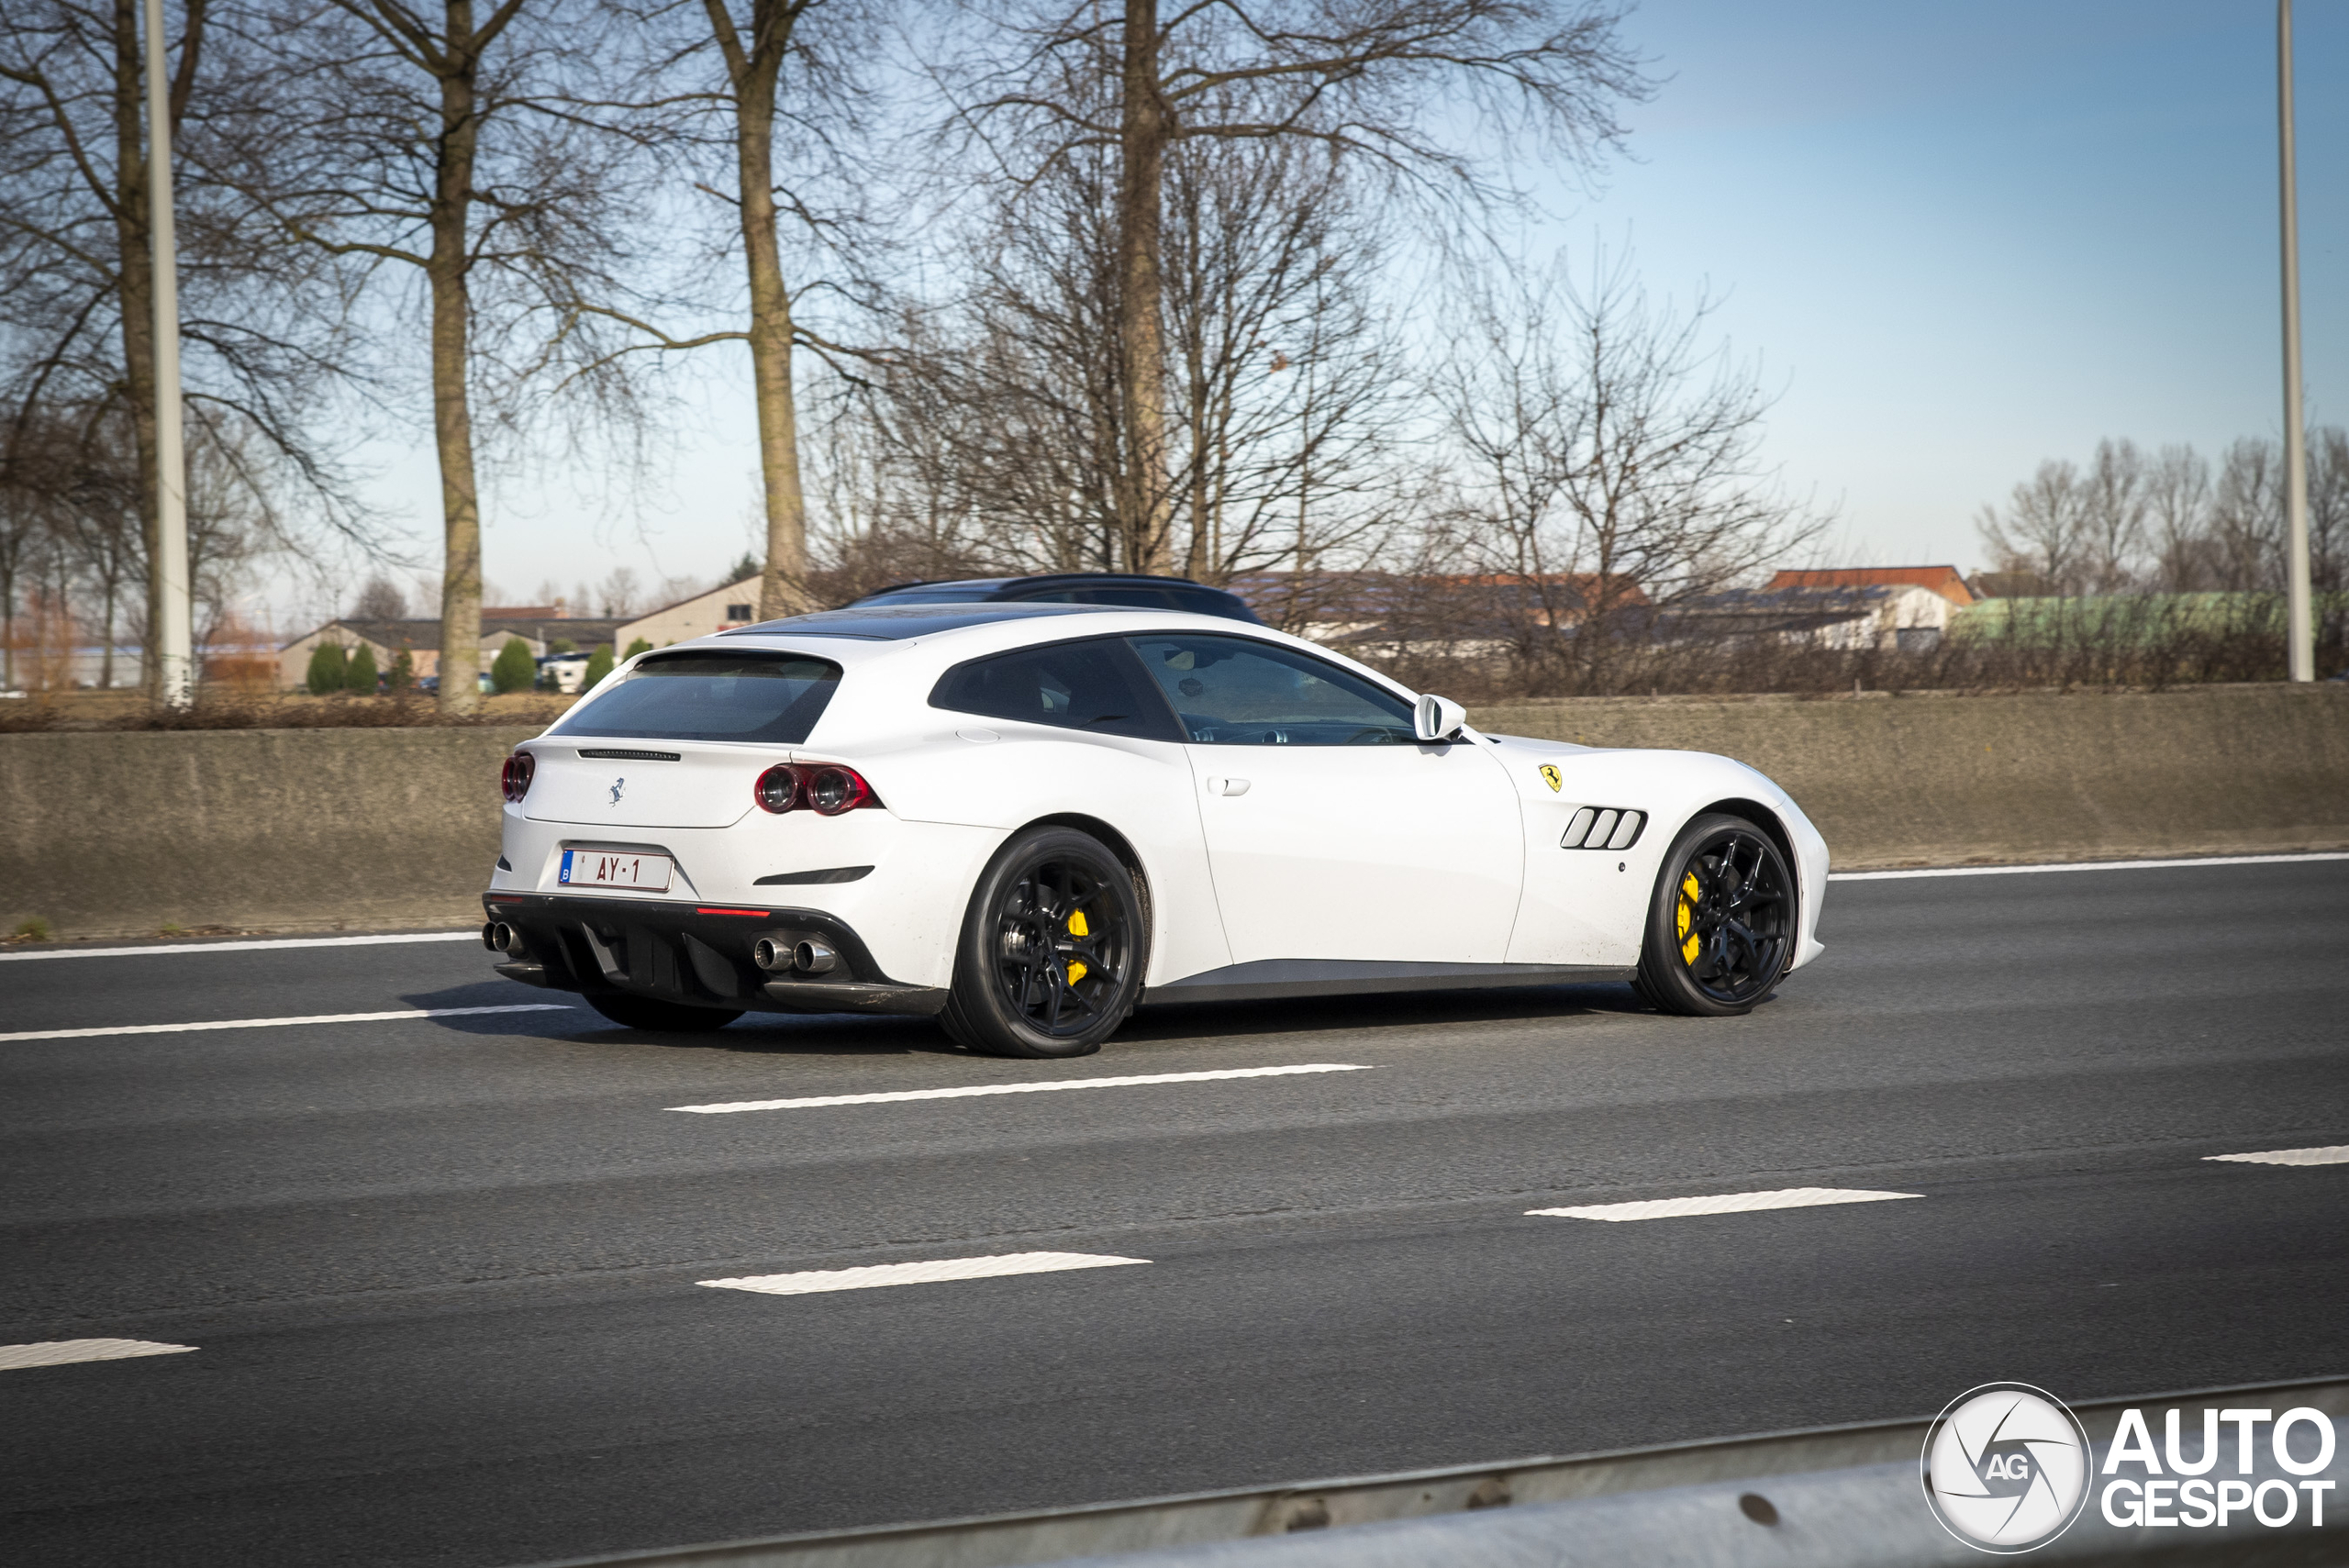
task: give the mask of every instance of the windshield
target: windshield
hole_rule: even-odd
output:
[[[621,679],[568,714],[550,733],[569,737],[632,738],[796,744],[804,741],[830,700],[841,673],[838,664],[797,653],[727,651],[649,654]]]

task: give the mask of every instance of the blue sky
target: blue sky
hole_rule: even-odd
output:
[[[1653,102],[1631,112],[1631,150],[1552,226],[1574,254],[1598,238],[1633,246],[1648,283],[1686,298],[1706,285],[1727,298],[1715,320],[1781,393],[1768,447],[1793,483],[1840,506],[1844,553],[1858,561],[1980,562],[1973,516],[2046,457],[2084,457],[2103,434],[2203,447],[2281,431],[2274,7],[2253,0],[1977,0],[1943,5],[1651,0],[1631,19],[1630,35],[1670,78]],[[2303,0],[2296,18],[2305,375],[2313,420],[2349,423],[2349,0]]]
[[[1628,36],[1666,80],[1653,102],[1628,111],[1629,153],[1579,185],[1531,167],[1516,172],[1547,195],[1533,250],[1631,249],[1651,290],[1686,301],[1707,288],[1722,301],[1714,323],[1779,393],[1765,448],[1790,484],[1839,509],[1838,556],[1859,563],[1983,562],[1972,518],[2046,456],[2083,458],[2104,434],[2203,447],[2280,430],[2274,7],[2258,0],[1978,0],[1932,5],[1823,0],[1649,0],[1628,22]],[[750,540],[752,420],[740,360],[718,361],[665,482],[604,513],[534,479],[491,495],[485,570],[510,595],[529,595],[542,579],[592,580],[623,562],[646,576],[714,573]],[[2298,28],[2304,339],[2311,419],[2349,424],[2349,0],[2301,0]],[[419,445],[388,467],[377,493],[429,548],[439,531],[429,450]]]

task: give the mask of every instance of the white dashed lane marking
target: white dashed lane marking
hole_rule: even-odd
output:
[[[775,1295],[808,1294],[1149,1263],[1150,1260],[1110,1255],[1040,1251],[699,1281],[703,1286]]]
[[[1372,1070],[1368,1064],[1316,1063],[1308,1064],[977,1085],[671,1106],[671,1110],[698,1114],[721,1114],[1079,1090]]]
[[[156,1034],[411,1019],[551,1010],[573,1010],[564,1004],[527,1004],[451,1008],[416,1009],[345,1014],[42,1030],[0,1033],[0,1042]]]
[[[67,948],[19,952],[0,952],[0,962],[96,957],[132,956],[187,952],[228,952],[269,950],[440,942],[479,941],[479,929],[474,928],[458,931],[338,937],[201,941],[109,947]]]
[[[2159,869],[2349,861],[2349,851],[2308,852],[2076,862],[1908,869],[1870,872],[1831,873],[1829,882],[1844,882],[2043,873],[2138,869]]]
[[[2310,1166],[2349,1163],[2349,1144],[2207,1156],[2206,1161],[2256,1163],[2293,1166]]]
[[[1618,1222],[1917,1198],[1925,1195],[1886,1191],[1805,1187],[1745,1193],[1531,1210],[1528,1215]]]
[[[117,1339],[88,1339],[0,1346],[0,1371],[13,1370],[89,1362],[183,1353],[195,1351],[197,1347],[172,1343]]]

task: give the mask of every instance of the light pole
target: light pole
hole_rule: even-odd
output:
[[[157,612],[150,629],[156,695],[167,706],[184,708],[193,701],[192,598],[185,508],[185,477],[181,387],[169,98],[161,0],[144,0],[146,89],[149,128],[149,197],[152,276],[158,533],[150,569],[155,575]]]
[[[2278,52],[2286,510],[2288,531],[2288,645],[2289,679],[2297,683],[2314,680],[2313,630],[2300,345],[2293,93],[2291,0],[2278,0]]]

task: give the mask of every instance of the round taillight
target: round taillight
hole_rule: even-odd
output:
[[[839,766],[825,766],[814,770],[807,786],[807,803],[821,815],[837,815],[866,804],[872,800],[873,794],[868,784],[853,769]]]
[[[776,764],[760,774],[754,784],[754,795],[758,805],[767,812],[778,814],[786,813],[801,804],[803,784],[800,770],[790,764]]]
[[[530,786],[535,773],[535,756],[530,753],[517,751],[505,760],[501,774],[501,788],[504,799],[510,803],[518,803],[525,797]]]

